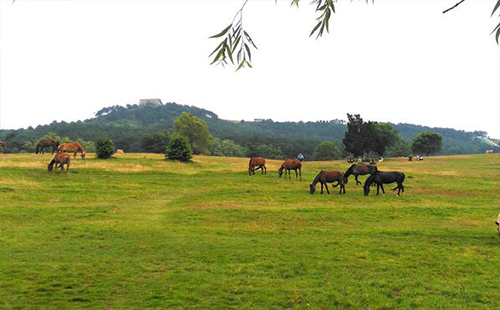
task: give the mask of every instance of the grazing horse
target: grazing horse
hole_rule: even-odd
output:
[[[377,166],[372,165],[356,164],[352,164],[345,173],[344,176],[344,183],[346,184],[348,183],[348,179],[351,174],[355,176],[356,184],[356,185],[363,184],[358,180],[358,176],[361,175],[372,174],[377,171]]]
[[[58,152],[73,152],[74,154],[74,158],[76,158],[76,155],[79,151],[81,154],[81,158],[84,159],[85,159],[85,151],[81,144],[77,142],[74,142],[70,143],[64,143],[58,146]]]
[[[342,172],[336,171],[325,171],[321,170],[310,185],[310,194],[314,194],[316,190],[316,185],[319,181],[321,184],[321,194],[323,194],[323,187],[325,186],[328,194],[330,194],[327,183],[332,183],[337,182],[337,184],[331,186],[335,187],[340,185],[340,189],[339,194],[345,194],[344,175]]]
[[[265,165],[266,160],[262,157],[251,157],[249,163],[249,175],[255,174],[255,170],[261,169],[262,170],[262,174],[267,174],[267,169]]]
[[[4,141],[0,141],[0,148],[5,148],[6,147],[6,143]]]
[[[373,182],[377,184],[377,195],[379,195],[379,188],[381,188],[384,196],[385,194],[383,184],[388,184],[392,183],[397,182],[397,187],[393,188],[392,191],[398,189],[398,197],[400,192],[404,193],[404,189],[403,182],[405,178],[405,174],[400,172],[385,172],[377,171],[371,175],[366,181],[364,185],[364,195],[367,197],[370,191],[370,186]]]
[[[287,171],[290,180],[291,178],[290,174],[290,170],[295,170],[296,176],[296,180],[298,176],[299,173],[300,177],[300,182],[301,180],[301,170],[302,164],[300,160],[294,159],[286,159],[278,170],[279,177],[281,178],[284,169],[285,171],[285,179],[286,177]],[[298,169],[298,174],[297,172]]]
[[[52,150],[51,154],[58,150],[59,144],[59,142],[55,140],[51,139],[42,139],[37,145],[36,150],[36,154],[40,154],[38,153],[44,154],[44,149],[51,146]]]
[[[64,171],[64,165],[66,165],[66,174],[69,170],[70,164],[70,155],[69,155],[65,153],[57,153],[48,165],[48,170],[49,172],[54,171],[54,174],[59,167],[61,170],[61,175]],[[55,169],[54,167],[55,164]]]
[[[486,149],[485,154],[492,154],[493,153],[493,149],[489,149],[491,150],[487,150]]]

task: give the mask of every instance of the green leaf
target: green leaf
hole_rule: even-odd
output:
[[[491,14],[492,17],[495,12],[500,6],[500,0],[498,0]]]
[[[258,49],[252,39],[246,31],[244,31],[244,34],[248,40],[254,47],[254,48]]]
[[[242,61],[236,70],[237,72],[239,70],[244,66],[245,62],[246,61]]]
[[[228,31],[231,28],[232,24],[230,24],[230,25],[226,27],[223,31],[216,35],[215,35],[208,38],[216,38],[224,36]]]
[[[246,61],[246,64],[251,68],[253,68],[251,64],[249,63],[251,62]]]
[[[496,36],[496,40],[497,44],[499,44],[500,30],[500,24],[496,27],[499,27],[499,29],[497,29]]]
[[[215,48],[217,49],[213,49],[215,50],[207,57],[211,57],[224,43],[224,41],[223,41]]]
[[[245,43],[244,42],[244,46],[248,54],[249,58],[250,62],[251,60],[251,53],[249,48],[247,44]]]
[[[227,52],[230,60],[233,65],[234,63],[232,55],[232,52],[230,48],[226,45]]]
[[[222,55],[224,51],[224,48],[221,48],[221,49],[211,64],[215,63]]]
[[[322,21],[320,21],[313,29],[311,33],[310,34],[310,38],[320,26],[322,23]]]

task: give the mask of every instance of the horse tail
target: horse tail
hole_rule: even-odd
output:
[[[39,154],[40,150],[40,143],[38,143],[36,149],[36,154]]]

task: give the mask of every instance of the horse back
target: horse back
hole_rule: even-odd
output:
[[[337,181],[339,182],[343,181],[344,175],[345,174],[339,171],[322,171],[321,174],[321,181],[326,182],[333,182]]]
[[[250,161],[250,166],[256,166],[265,165],[265,159],[262,157],[252,157]]]

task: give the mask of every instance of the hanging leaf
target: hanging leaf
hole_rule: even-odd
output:
[[[208,38],[216,38],[224,36],[231,27],[232,25],[231,23],[230,25],[226,27],[223,31],[216,35],[215,35]]]

